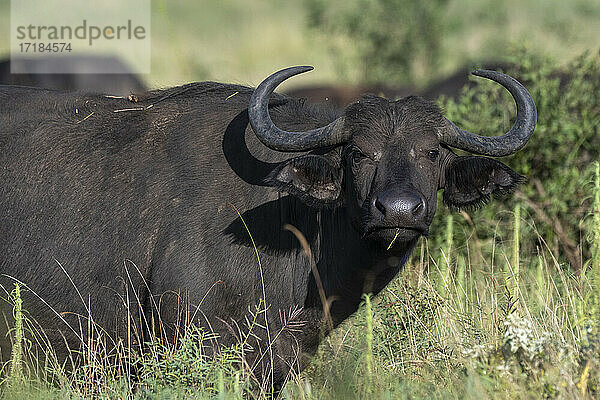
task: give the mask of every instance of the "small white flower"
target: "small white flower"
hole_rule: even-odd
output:
[[[550,341],[551,334],[545,331],[540,338],[536,339],[533,332],[533,327],[531,321],[520,317],[515,313],[511,313],[505,321],[506,331],[503,338],[504,345],[510,347],[510,352],[514,354],[521,350],[523,355],[530,360],[537,356],[543,351],[546,344]]]

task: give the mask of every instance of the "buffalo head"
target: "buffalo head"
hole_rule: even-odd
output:
[[[436,105],[418,97],[409,97],[394,101],[375,96],[364,96],[344,110],[343,115],[327,126],[304,132],[289,132],[279,129],[271,120],[268,109],[269,96],[282,81],[297,74],[311,70],[313,67],[292,67],[277,72],[262,82],[253,93],[249,107],[250,122],[257,137],[269,148],[284,152],[303,152],[301,155],[280,163],[269,176],[268,183],[298,197],[307,204],[313,206],[344,206],[357,232],[367,240],[386,246],[396,239],[396,243],[410,242],[428,231],[436,210],[437,190],[444,189],[444,203],[453,208],[474,207],[485,203],[490,197],[511,193],[523,178],[504,164],[491,158],[479,156],[457,156],[450,147],[477,154],[498,157],[512,154],[524,146],[534,131],[537,115],[535,105],[528,91],[513,78],[499,72],[480,70],[473,74],[496,81],[505,87],[513,96],[517,105],[517,119],[510,131],[500,137],[484,137],[462,130],[444,117]]]

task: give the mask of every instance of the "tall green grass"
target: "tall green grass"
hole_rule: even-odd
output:
[[[10,369],[9,380],[10,384],[17,385],[21,383],[23,379],[23,368],[22,364],[23,352],[23,324],[22,301],[20,293],[20,285],[16,283],[12,296],[14,300],[14,317],[15,321],[14,334],[14,342],[12,348],[10,363]]]

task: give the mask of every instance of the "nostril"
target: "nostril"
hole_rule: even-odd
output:
[[[413,216],[417,217],[423,214],[425,207],[424,202],[422,199],[418,204],[413,207],[412,212]]]
[[[375,201],[375,206],[384,216],[386,213],[386,209],[384,205],[380,202],[380,201],[378,197]]]

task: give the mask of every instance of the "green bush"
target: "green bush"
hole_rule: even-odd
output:
[[[362,0],[339,2],[332,2],[325,0],[305,0],[309,26],[329,35],[337,35],[347,39],[352,43],[351,48],[357,59],[351,61],[353,66],[360,65],[362,81],[372,83],[400,83],[413,82],[417,74],[425,75],[435,70],[440,61],[440,46],[445,26],[444,11],[448,0],[417,1],[405,0]],[[334,47],[334,51],[347,55],[348,46],[342,45],[344,49]],[[339,68],[346,67],[342,56]]]
[[[520,202],[531,223],[524,225],[520,245],[523,250],[535,254],[548,247],[562,265],[575,271],[580,271],[591,254],[585,242],[585,219],[590,209],[591,200],[590,191],[594,161],[600,159],[600,59],[597,54],[585,54],[563,68],[558,68],[552,60],[530,56],[522,49],[514,59],[515,67],[506,72],[516,77],[525,84],[535,100],[538,110],[538,124],[532,139],[520,152],[505,160],[512,168],[528,177],[528,182],[522,185],[516,195],[502,201],[495,201],[480,210],[466,213],[465,218],[454,218],[458,226],[457,233],[463,233],[456,243],[464,243],[465,239],[474,234],[481,239],[501,238],[509,240],[512,227],[502,219],[514,208],[515,202]],[[477,86],[464,91],[458,100],[444,99],[440,101],[448,117],[462,128],[485,135],[497,135],[510,129],[514,120],[514,101],[500,85],[476,77]],[[436,230],[442,230],[443,211],[437,217]]]

